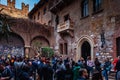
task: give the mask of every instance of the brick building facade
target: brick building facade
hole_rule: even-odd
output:
[[[4,8],[2,12],[4,14],[9,14],[10,16],[20,18],[15,20],[17,24],[11,27],[13,31],[11,38],[13,38],[9,41],[11,45],[12,43],[12,47],[8,44],[5,44],[4,40],[0,42],[0,52],[4,52],[9,53],[9,50],[7,50],[6,49],[6,45],[9,45],[8,46],[7,49],[12,49],[12,52],[17,54],[19,52],[24,54],[33,56],[35,52],[34,51],[34,44],[37,42],[42,42],[42,47],[47,46],[52,47],[57,55],[61,55],[63,58],[68,57],[70,57],[76,60],[78,60],[80,57],[87,58],[87,56],[91,56],[93,60],[97,55],[98,58],[103,60],[105,57],[109,57],[112,59],[119,55],[120,55],[120,33],[119,35],[120,30],[119,25],[120,27],[120,4],[119,6],[120,2],[119,0],[52,0],[40,0],[36,6],[28,13],[28,5],[26,5],[22,4],[22,10],[16,9],[15,6],[15,0],[8,0],[8,6],[0,5],[0,9]],[[19,19],[22,18],[27,18],[27,14],[32,21],[25,19]],[[1,46],[2,43],[5,46]],[[5,49],[4,51],[2,51],[4,47]],[[50,30],[50,33],[46,33],[49,32]],[[50,34],[52,35],[47,35]]]
[[[120,18],[119,20],[120,14],[120,4],[119,6],[120,1],[118,0],[52,0],[54,1],[48,0],[41,0],[28,14],[30,19],[34,20],[43,24],[49,25],[54,27],[54,37],[55,35],[54,49],[57,55],[58,54],[63,56],[61,57],[71,57],[77,60],[81,57],[87,58],[87,56],[91,56],[93,60],[96,56],[100,59],[103,60],[103,58],[108,57],[112,59],[119,55],[120,55],[120,33],[119,35],[120,30],[119,25],[120,27]]]

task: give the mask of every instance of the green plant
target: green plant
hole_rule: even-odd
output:
[[[40,56],[43,56],[51,58],[54,54],[53,48],[52,50],[50,47],[45,47],[43,48],[42,49],[42,55]]]

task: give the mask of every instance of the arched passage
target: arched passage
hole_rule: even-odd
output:
[[[50,45],[49,41],[44,37],[42,36],[38,36],[32,39],[30,44],[31,46],[29,57],[31,57],[35,55],[37,53],[39,53],[41,48],[44,47],[49,47]]]
[[[76,53],[77,51],[76,56],[76,61],[80,59],[80,57],[83,57],[85,59],[88,57],[86,56],[91,56],[92,60],[94,58],[94,54],[93,51],[94,47],[94,43],[93,39],[89,36],[85,35],[85,36],[80,37],[78,41],[77,45],[76,49],[77,47]]]
[[[116,46],[117,56],[120,56],[120,37],[116,38]]]
[[[22,37],[15,33],[10,33],[8,40],[4,39],[6,38],[2,38],[1,42],[0,40],[0,54],[3,55],[13,55],[20,56],[24,56],[24,40],[21,38]]]

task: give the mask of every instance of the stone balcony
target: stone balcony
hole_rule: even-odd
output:
[[[73,28],[74,25],[72,21],[68,20],[63,23],[60,23],[57,27],[57,32],[60,33],[68,33],[72,36],[73,35],[74,27]]]

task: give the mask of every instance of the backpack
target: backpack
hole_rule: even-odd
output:
[[[10,80],[13,76],[13,74],[10,68],[6,67],[2,73],[1,74],[2,77],[9,77]]]

